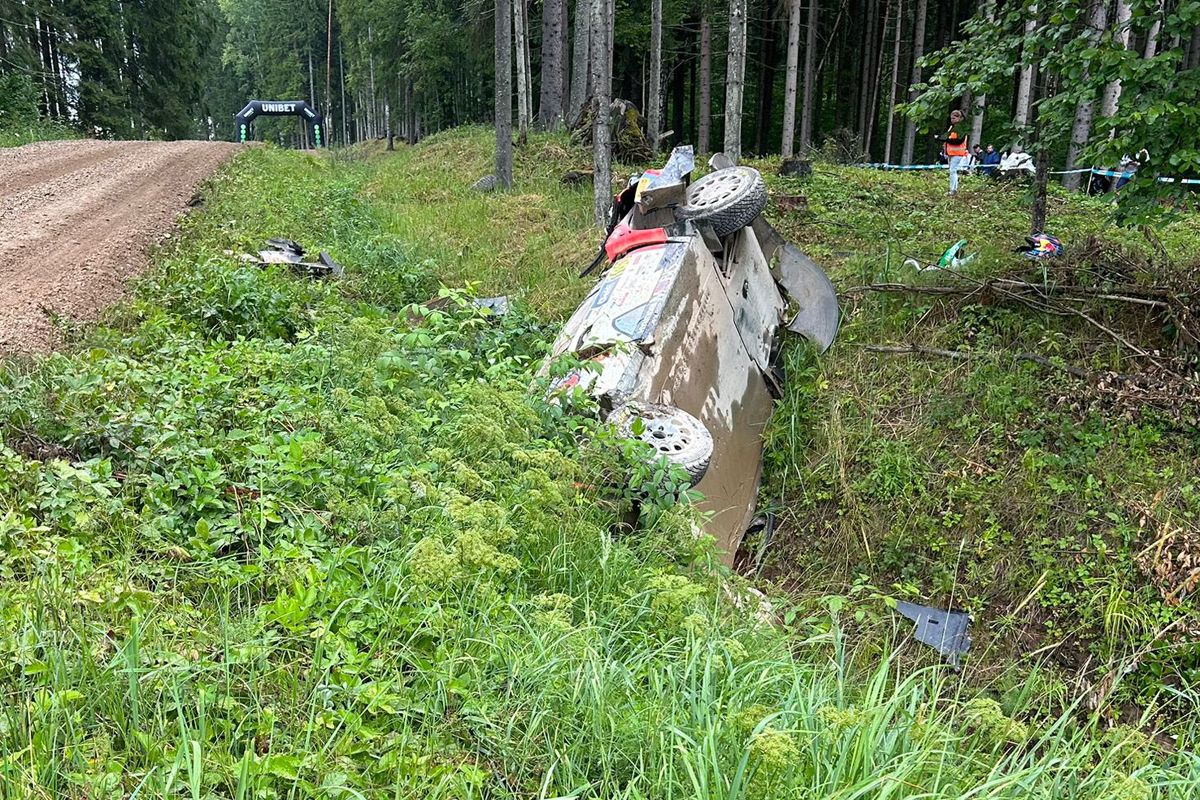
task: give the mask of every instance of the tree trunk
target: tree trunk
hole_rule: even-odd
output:
[[[512,187],[512,96],[511,75],[512,37],[511,0],[495,0],[495,88],[494,113],[496,141],[495,174],[501,186],[506,189]]]
[[[697,148],[699,154],[704,155],[709,152],[711,141],[711,80],[712,66],[711,25],[707,12],[702,9],[700,22],[699,109]]]
[[[571,56],[570,19],[571,5],[570,0],[562,0],[559,4],[560,10],[559,36],[560,70],[559,80],[560,114],[560,121],[566,124],[571,82]]]
[[[970,143],[974,144],[982,144],[982,136],[988,95],[984,93],[975,98],[972,118],[971,135]],[[989,22],[994,21],[995,9],[994,2],[988,2],[986,8],[986,16]]]
[[[914,30],[912,68],[909,85],[908,96],[910,102],[915,99],[916,95],[915,85],[921,81],[921,72],[920,59],[923,55],[927,12],[927,0],[917,0]],[[909,118],[905,125],[904,140],[901,160],[902,164],[907,165],[912,163],[916,136],[916,119]]]
[[[609,122],[610,114],[610,84],[611,66],[609,61],[611,42],[609,35],[612,18],[609,0],[593,0],[591,42],[592,40],[591,81],[593,88],[593,101],[594,217],[596,224],[602,228],[606,226],[612,201],[610,134]]]
[[[1190,70],[1200,68],[1200,24],[1193,29],[1185,63],[1185,69]]]
[[[904,7],[903,0],[897,0],[896,23],[894,34],[892,72],[890,86],[888,118],[886,129],[883,160],[886,164],[891,162],[894,137],[894,129],[901,60],[901,39],[904,23]]]
[[[386,131],[387,151],[394,151],[394,137],[392,129],[390,109],[390,100],[385,99],[383,108],[384,112],[384,119]]]
[[[778,21],[775,15],[775,6],[772,2],[766,7],[763,34],[763,44],[760,75],[755,152],[760,155],[765,155],[768,149],[767,138],[771,130],[774,113],[774,96],[777,53],[777,35]]]
[[[801,156],[806,156],[812,146],[813,128],[813,104],[815,83],[817,35],[819,19],[819,0],[809,0],[808,15],[808,28],[806,34],[804,73],[802,96],[799,151]]]
[[[879,19],[878,9],[876,0],[867,0],[865,22],[863,26],[863,36],[860,55],[857,107],[857,129],[860,141],[865,144],[868,137],[871,79],[874,72],[874,58],[878,51],[876,39]]]
[[[673,61],[670,72],[670,90],[672,99],[671,108],[671,127],[668,132],[673,133],[675,141],[691,141],[685,134],[686,80],[686,74],[683,57],[676,57]],[[683,36],[686,47],[691,48],[690,31]],[[664,120],[666,116],[664,111]]]
[[[794,155],[794,135],[796,111],[796,99],[798,79],[798,63],[800,30],[801,0],[790,0],[789,19],[789,32],[786,67],[784,111],[781,153],[785,159]]]
[[[341,104],[340,113],[342,124],[342,142],[343,146],[349,145],[349,126],[346,99],[345,66],[344,68],[344,54],[342,45],[339,42],[339,55],[340,83]]]
[[[574,34],[575,36],[572,60],[572,71],[569,110],[569,120],[572,125],[579,117],[585,101],[588,95],[590,62],[589,53],[590,34],[592,22],[592,3],[588,0],[577,0],[575,10]]]
[[[1130,25],[1131,9],[1128,0],[1117,0],[1116,11],[1113,28],[1113,43],[1124,49],[1128,49],[1130,37]],[[1118,79],[1109,82],[1104,89],[1101,104],[1101,114],[1106,118],[1110,118],[1116,115],[1122,88],[1122,82]]]
[[[891,3],[885,0],[884,18],[881,26],[872,42],[871,47],[875,54],[873,58],[873,74],[867,108],[867,118],[863,146],[864,153],[868,161],[871,160],[871,153],[874,142],[874,134],[878,121],[879,99],[883,76],[883,47],[886,42],[887,26],[891,11]]]
[[[1020,70],[1016,99],[1016,106],[1014,116],[1014,125],[1018,130],[1019,136],[1029,124],[1034,79],[1037,68],[1033,62],[1027,64],[1023,64]],[[1038,8],[1034,4],[1029,11],[1029,18],[1025,21],[1024,32],[1024,40],[1027,45],[1034,35],[1038,24]]]
[[[1147,32],[1146,37],[1143,54],[1143,59],[1151,59],[1155,57],[1157,53],[1158,41],[1160,34],[1163,20],[1164,8],[1164,4],[1163,0],[1157,0],[1154,11],[1154,16],[1151,26]]]
[[[659,136],[662,132],[662,0],[651,0],[650,59],[649,92],[646,106],[647,134],[654,152],[657,152]]]
[[[523,146],[527,140],[531,114],[529,106],[528,77],[526,70],[525,51],[526,41],[526,24],[525,20],[527,0],[513,0],[513,26],[515,34],[515,48],[514,53],[516,60],[518,123],[518,142]]]
[[[553,129],[559,126],[563,113],[562,60],[564,56],[561,41],[562,12],[565,0],[546,0],[543,5],[541,63],[541,83],[538,112],[538,122],[543,129]]]
[[[746,51],[746,0],[730,0],[729,14],[730,18],[729,39],[726,76],[726,93],[724,119],[724,151],[735,163],[741,159],[741,140],[742,112]]]
[[[1075,168],[1078,158],[1090,138],[1094,112],[1094,95],[1080,100],[1077,104],[1066,159],[1065,170],[1071,170]],[[1085,36],[1091,46],[1095,46],[1107,25],[1107,2],[1103,0],[1093,0],[1089,13]],[[1064,175],[1063,182],[1065,187],[1072,190],[1078,190],[1080,186],[1080,174],[1068,174]],[[1088,79],[1086,73],[1084,79],[1085,84]]]

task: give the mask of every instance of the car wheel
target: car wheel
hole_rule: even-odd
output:
[[[614,409],[608,420],[614,423],[622,437],[640,440],[650,445],[662,456],[681,467],[687,472],[694,485],[700,481],[709,466],[713,451],[713,441],[710,433],[698,418],[676,407],[649,403],[631,402]],[[638,419],[641,423],[639,434],[634,432]]]
[[[690,220],[710,223],[718,237],[723,238],[751,223],[767,207],[768,195],[764,179],[757,170],[742,165],[717,170],[703,177],[689,187],[685,203],[677,209],[677,217],[682,220]]]

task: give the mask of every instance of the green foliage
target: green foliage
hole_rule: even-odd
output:
[[[38,104],[38,92],[32,80],[23,74],[14,72],[0,75],[0,131],[10,131],[36,123],[39,117]]]

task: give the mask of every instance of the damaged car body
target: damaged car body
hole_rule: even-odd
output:
[[[585,362],[554,383],[551,392],[581,388],[597,400],[602,415],[625,436],[639,438],[688,473],[703,499],[707,530],[731,560],[754,513],[762,463],[763,437],[779,387],[778,352],[781,327],[801,334],[822,352],[832,344],[839,323],[836,292],[825,273],[795,246],[783,240],[762,215],[768,200],[763,176],[718,154],[710,163],[715,169],[694,183],[689,180],[694,164],[691,147],[676,147],[664,168],[635,176],[614,201],[608,232],[597,263],[607,262],[607,269],[561,331],[546,363],[570,353]]]

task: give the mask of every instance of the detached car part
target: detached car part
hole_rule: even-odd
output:
[[[551,393],[579,387],[597,400],[602,414],[623,436],[640,439],[687,472],[704,497],[700,508],[708,513],[706,528],[731,559],[754,514],[761,469],[763,434],[773,409],[774,363],[781,327],[798,331],[822,351],[833,341],[838,325],[837,295],[824,272],[761,218],[767,203],[766,185],[757,170],[734,165],[720,153],[711,160],[715,171],[689,186],[693,155],[689,148],[676,148],[666,166],[635,177],[614,199],[608,234],[595,263],[608,268],[563,328],[542,371],[548,372],[551,360],[572,352],[587,362],[553,383]]]

